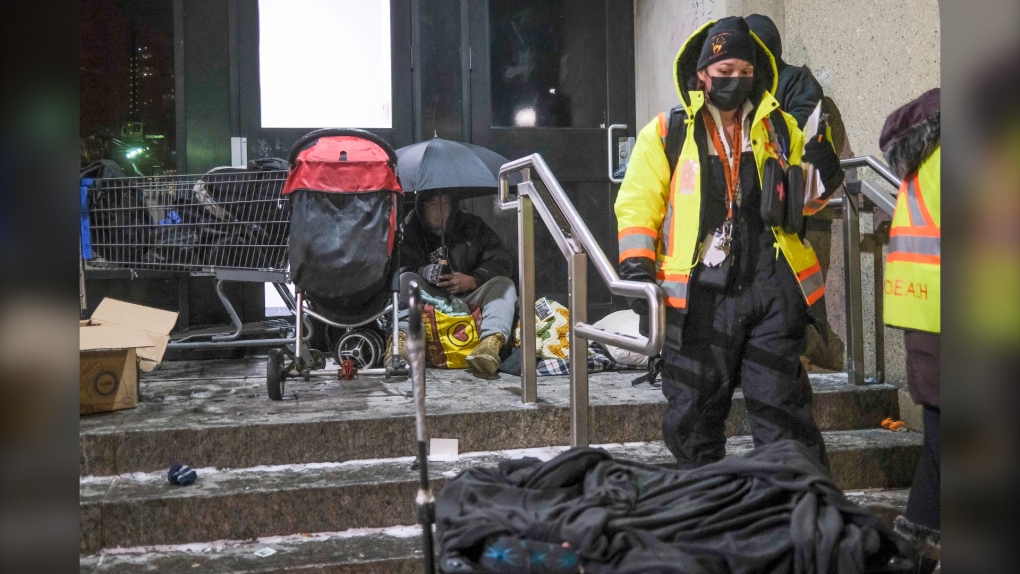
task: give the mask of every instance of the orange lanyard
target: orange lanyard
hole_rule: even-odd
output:
[[[742,119],[737,117],[734,133],[733,143],[730,147],[732,153],[728,156],[723,145],[716,125],[710,113],[706,108],[704,115],[706,125],[712,136],[712,140],[722,164],[727,188],[727,219],[733,219],[733,208],[736,189],[739,184],[740,160],[742,153]]]

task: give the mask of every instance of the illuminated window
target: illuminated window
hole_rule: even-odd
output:
[[[333,127],[392,128],[390,0],[259,0],[261,124],[263,128],[310,128]]]

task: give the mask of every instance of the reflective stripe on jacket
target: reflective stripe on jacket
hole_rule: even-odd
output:
[[[940,275],[940,231],[941,217],[940,194],[940,145],[921,165],[917,173],[907,177],[901,185],[890,230],[890,239],[886,259],[884,295],[884,322],[895,327],[940,333],[941,280]]]

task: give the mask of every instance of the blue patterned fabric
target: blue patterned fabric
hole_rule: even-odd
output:
[[[524,539],[505,535],[491,538],[484,546],[479,564],[489,572],[498,573],[515,573],[524,572],[535,573],[566,574],[578,572],[579,561],[577,553],[566,543],[560,544]]]

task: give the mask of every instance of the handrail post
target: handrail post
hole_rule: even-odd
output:
[[[873,293],[875,334],[875,382],[880,383],[886,383],[885,347],[884,316],[884,257],[882,243],[878,241],[878,225],[873,225],[873,237],[875,238],[872,242],[874,285]],[[873,221],[877,221],[877,217],[873,215]]]
[[[523,403],[537,403],[537,373],[535,367],[536,361],[535,285],[534,218],[534,208],[531,197],[527,195],[520,195],[517,200],[518,214],[518,234],[519,280],[520,292],[518,297],[521,329],[521,387]]]
[[[504,210],[516,209],[518,213],[519,267],[522,362],[522,402],[537,402],[536,370],[534,255],[534,213],[536,208],[568,263],[569,268],[571,367],[571,444],[587,445],[589,441],[589,406],[587,372],[587,341],[591,340],[654,356],[660,352],[664,331],[664,293],[657,284],[622,280],[581,218],[546,163],[538,153],[503,164],[499,176],[499,207]],[[589,258],[613,294],[634,297],[642,297],[649,302],[649,335],[636,337],[605,331],[586,324],[587,288],[587,265]],[[530,179],[532,168],[546,187],[551,204],[537,192]],[[511,199],[509,191],[509,174],[522,173],[522,182],[517,185],[517,198]]]
[[[846,324],[847,369],[849,383],[857,385],[864,384],[865,365],[864,356],[862,295],[860,248],[859,196],[851,192],[847,187],[843,204],[844,276],[844,287]]]
[[[585,447],[589,445],[589,389],[587,357],[587,340],[572,328],[569,336],[570,384],[570,438],[572,447]],[[568,280],[570,325],[586,322],[587,298],[587,257],[585,253],[574,253],[568,260]]]

